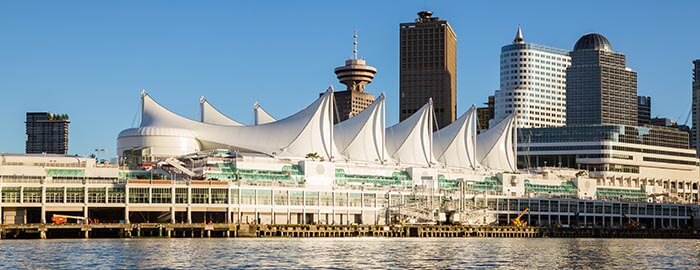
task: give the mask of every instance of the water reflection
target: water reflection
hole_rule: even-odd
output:
[[[466,239],[416,238],[335,238],[313,239],[195,239],[105,239],[83,240],[12,240],[0,241],[0,269],[22,268],[26,269],[125,268],[139,269],[158,268],[340,268],[374,269],[381,268],[401,269],[410,268],[541,268],[551,269],[572,268],[602,268],[606,269],[633,268],[700,268],[700,240],[620,239],[495,239],[473,238]]]

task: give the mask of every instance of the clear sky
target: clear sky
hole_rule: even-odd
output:
[[[522,25],[526,41],[570,50],[581,35],[590,32],[602,33],[611,41],[614,50],[627,54],[628,66],[638,72],[638,94],[652,96],[652,115],[684,120],[690,108],[692,60],[700,58],[700,38],[698,16],[700,1],[350,1],[323,1],[0,1],[0,152],[24,152],[24,120],[26,111],[47,111],[69,114],[71,119],[69,153],[87,155],[97,148],[107,148],[114,157],[118,132],[138,124],[139,91],[144,88],[160,103],[180,114],[196,119],[198,115],[198,97],[203,96],[227,115],[247,123],[252,122],[252,104],[257,101],[276,117],[284,117],[305,107],[330,85],[343,90],[332,71],[351,55],[353,28],[359,31],[359,55],[379,71],[367,89],[370,93],[387,93],[387,125],[398,120],[398,51],[399,23],[413,21],[418,10],[428,9],[451,24],[458,36],[458,113],[462,113],[472,104],[480,104],[499,87],[499,47],[511,43],[518,24]]]

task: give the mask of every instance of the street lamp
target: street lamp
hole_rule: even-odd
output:
[[[99,152],[101,152],[105,153],[105,158],[102,160],[105,160],[106,163],[109,163],[109,156],[108,149],[102,148],[98,148],[94,150],[96,154],[95,155],[97,159],[97,157]],[[98,160],[99,162],[99,159]]]

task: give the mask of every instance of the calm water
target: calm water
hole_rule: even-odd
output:
[[[212,269],[235,268],[349,268],[372,269],[439,268],[494,268],[559,269],[563,268],[590,269],[650,268],[657,269],[700,269],[700,240],[610,239],[450,239],[430,238],[419,239],[363,238],[324,238],[320,239],[111,239],[71,240],[0,240],[0,269],[33,269],[176,268]]]

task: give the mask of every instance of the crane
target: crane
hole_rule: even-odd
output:
[[[522,228],[527,226],[527,221],[522,221],[521,219],[528,211],[529,213],[529,208],[526,207],[526,208],[522,210],[522,211],[516,218],[512,219],[512,225],[516,227]]]
[[[54,214],[51,219],[54,224],[59,225],[67,223],[68,219],[74,219],[84,221],[85,219],[85,217],[75,216],[64,215]]]
[[[626,229],[637,229],[639,226],[638,222],[632,218],[627,215],[628,214],[623,214],[624,217],[628,219],[628,223],[626,227]]]

